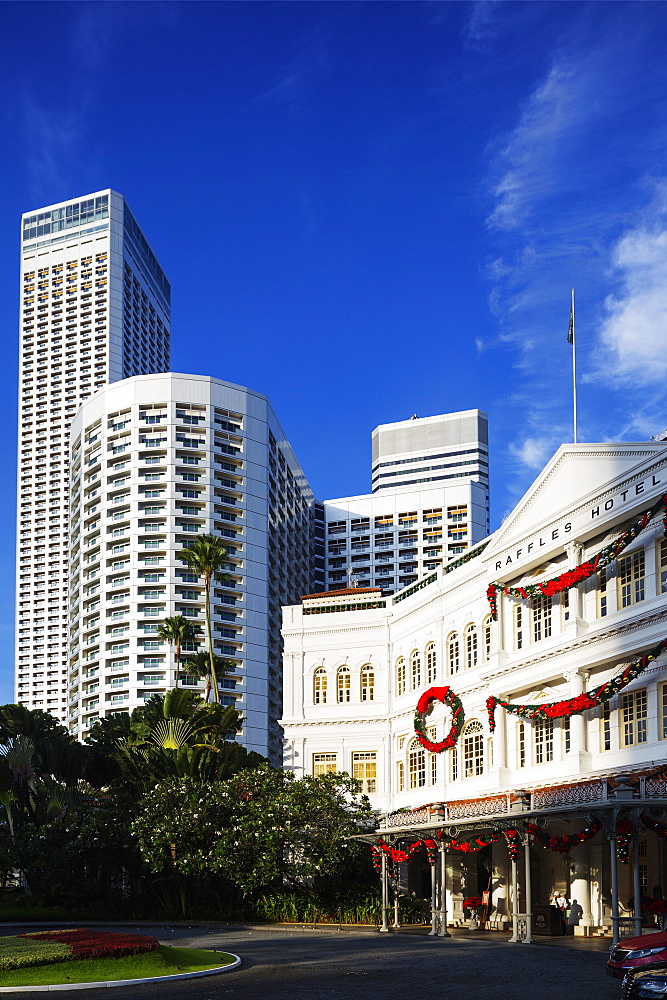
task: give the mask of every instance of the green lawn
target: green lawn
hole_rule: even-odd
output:
[[[0,986],[5,987],[46,985],[145,978],[199,971],[231,964],[235,959],[227,953],[196,949],[175,948],[161,945],[157,951],[124,957],[66,961],[61,963],[0,972]]]

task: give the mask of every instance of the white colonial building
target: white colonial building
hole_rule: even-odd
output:
[[[667,882],[666,844],[639,821],[646,809],[655,820],[667,806],[667,760],[667,655],[662,654],[610,702],[569,718],[535,722],[496,708],[496,729],[492,735],[485,705],[489,695],[523,705],[561,701],[598,687],[667,636],[667,547],[661,510],[608,567],[571,589],[553,596],[519,600],[498,593],[498,621],[493,620],[486,591],[492,581],[512,588],[553,578],[591,558],[667,492],[667,442],[563,445],[499,529],[457,563],[445,564],[391,597],[371,588],[313,595],[283,612],[285,765],[300,775],[345,770],[359,778],[380,816],[381,837],[403,846],[441,831],[461,839],[517,828],[521,840],[522,878],[510,862],[505,835],[480,853],[441,852],[438,879],[446,894],[434,887],[433,910],[447,908],[449,921],[462,918],[461,899],[491,889],[490,912],[497,925],[514,917],[514,937],[531,936],[530,905],[538,914],[557,890],[582,906],[579,927],[586,933],[619,926],[631,896],[648,895]],[[466,722],[454,749],[429,754],[414,737],[413,720],[418,697],[428,688],[449,685],[462,698]],[[525,835],[528,821],[556,835],[579,833],[595,820],[603,824],[599,834],[561,857]],[[633,864],[611,865],[620,818],[634,823]],[[451,711],[437,702],[426,724],[432,740],[443,741],[451,726]]]

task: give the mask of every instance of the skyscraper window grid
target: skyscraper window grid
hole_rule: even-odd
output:
[[[16,701],[32,708],[44,708],[63,720],[66,716],[68,651],[67,594],[67,549],[69,490],[68,450],[69,424],[80,403],[102,386],[125,375],[165,370],[169,364],[170,291],[168,282],[141,233],[121,195],[109,190],[49,207],[23,216],[20,291],[20,367],[18,484]],[[122,315],[116,306],[132,281],[132,307]]]

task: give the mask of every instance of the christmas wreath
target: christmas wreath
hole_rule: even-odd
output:
[[[421,746],[433,753],[440,753],[455,746],[461,732],[465,717],[462,702],[449,686],[439,688],[430,688],[420,696],[417,706],[414,721],[414,729]],[[434,742],[428,737],[425,727],[425,719],[431,708],[432,703],[436,701],[448,705],[452,712],[452,725],[446,738],[440,742]]]
[[[572,588],[596,573],[618,557],[621,553],[648,524],[659,510],[663,509],[663,524],[667,535],[667,493],[658,499],[650,509],[628,525],[618,537],[599,551],[593,558],[554,578],[521,587],[507,587],[502,584],[490,583],[487,589],[487,595],[493,620],[497,620],[497,591],[501,592],[507,596],[517,599],[528,599],[552,596]]]
[[[608,701],[624,688],[667,648],[667,639],[663,639],[656,646],[627,666],[617,675],[605,683],[573,698],[544,704],[527,704],[513,703],[489,696],[486,702],[490,731],[495,730],[495,706],[500,705],[507,712],[526,719],[542,721],[571,717]]]

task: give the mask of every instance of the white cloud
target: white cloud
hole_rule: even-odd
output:
[[[524,467],[531,470],[541,470],[556,449],[559,439],[549,436],[526,436],[519,442],[511,443],[509,447],[510,454]]]
[[[562,196],[565,173],[560,169],[565,159],[562,147],[568,134],[578,130],[582,123],[591,112],[585,93],[588,87],[588,77],[563,61],[556,61],[542,84],[535,89],[526,103],[518,124],[508,137],[495,159],[496,180],[493,192],[496,202],[495,207],[488,220],[491,226],[508,230],[518,227],[542,199],[556,193]]]
[[[503,5],[503,0],[476,0],[470,7],[470,15],[461,34],[466,47],[482,50],[495,35],[498,28],[498,16]]]
[[[600,350],[593,378],[638,385],[666,384],[667,370],[667,182],[663,181],[656,186],[656,193],[645,220],[623,234],[616,243],[612,255],[612,266],[620,278],[620,290],[605,301],[607,315],[602,324],[599,335]]]
[[[48,111],[31,97],[26,95],[24,106],[24,118],[28,165],[36,196],[66,187],[69,180],[69,171],[83,132],[83,115],[80,109],[74,108],[63,111]]]

